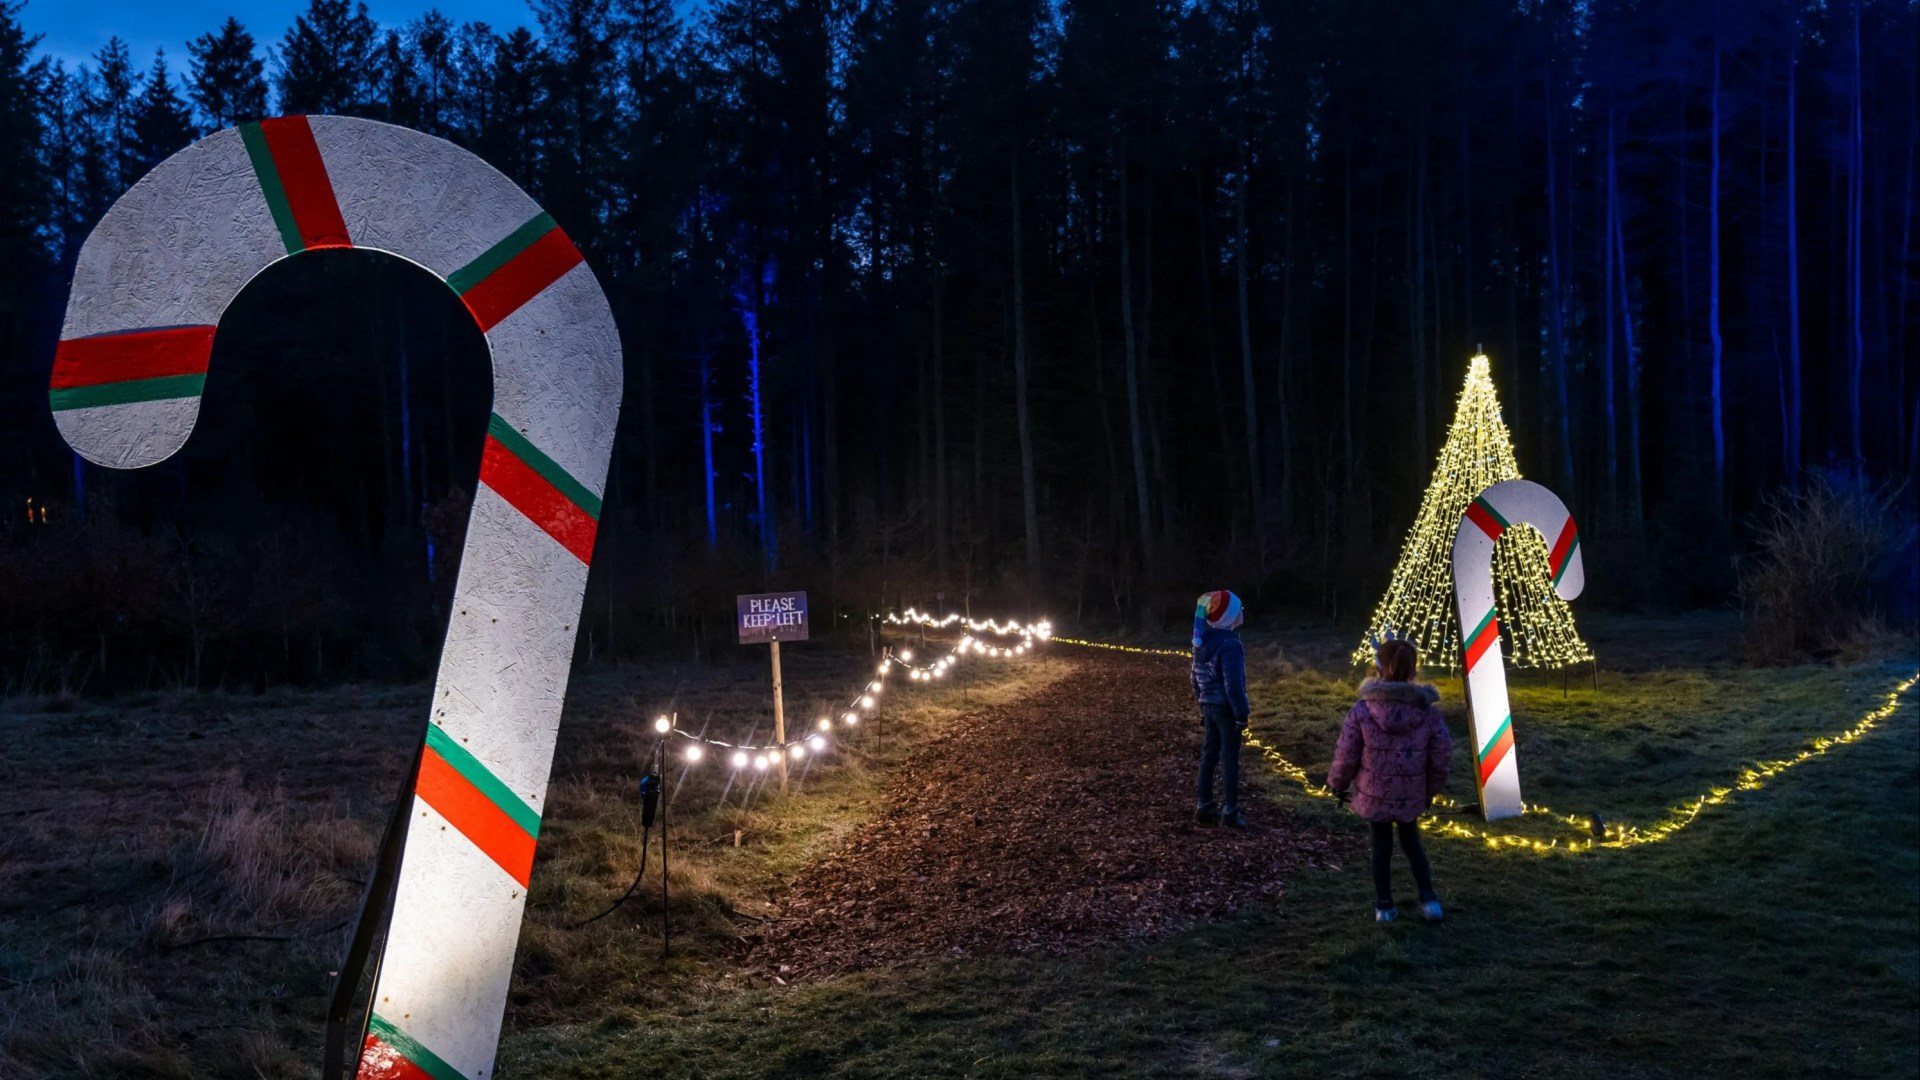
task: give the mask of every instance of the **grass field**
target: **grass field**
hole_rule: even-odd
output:
[[[812,985],[687,994],[660,1009],[615,1009],[596,1023],[520,1033],[507,1041],[500,1074],[543,1077],[736,1076],[1835,1076],[1912,1075],[1920,1059],[1920,732],[1911,697],[1870,734],[1711,809],[1666,843],[1549,856],[1436,837],[1428,845],[1450,913],[1445,925],[1373,925],[1359,825],[1270,771],[1262,779],[1275,801],[1353,839],[1349,857],[1303,874],[1287,901],[1147,946],[1115,947],[1069,959],[977,958],[902,966]],[[1810,738],[1851,726],[1913,669],[1912,658],[1855,667],[1752,670],[1709,664],[1659,671],[1655,646],[1619,649],[1630,671],[1601,670],[1597,686],[1534,676],[1516,680],[1515,712],[1530,719],[1517,740],[1529,797],[1614,821],[1647,822],[1735,777],[1740,763],[1789,755]],[[1331,754],[1332,722],[1352,699],[1347,678],[1279,662],[1255,686],[1257,732],[1319,779]],[[1456,681],[1441,680],[1452,721],[1464,734]],[[1515,831],[1547,837],[1556,830],[1529,821]]]
[[[1920,730],[1913,695],[1869,733],[1711,808],[1663,844],[1546,855],[1438,836],[1427,844],[1450,916],[1444,925],[1373,925],[1360,824],[1249,753],[1246,773],[1270,798],[1249,816],[1338,837],[1278,902],[1147,943],[1116,944],[1065,957],[945,956],[790,986],[742,962],[743,943],[778,918],[784,886],[880,807],[895,763],[982,702],[1016,700],[1074,670],[1077,653],[1063,647],[969,687],[894,695],[887,729],[789,793],[723,791],[718,773],[690,774],[675,803],[673,961],[660,964],[658,884],[583,932],[564,929],[617,897],[637,865],[632,787],[647,717],[668,703],[713,729],[745,736],[762,707],[762,671],[625,669],[584,678],[570,702],[497,1075],[540,1078],[835,1076],[1911,1076],[1920,1065]],[[381,767],[406,740],[426,695],[409,689],[269,697],[18,703],[3,713],[6,838],[0,841],[0,1077],[313,1076],[325,978],[398,769]],[[1743,763],[1790,756],[1811,738],[1849,728],[1916,666],[1912,654],[1842,668],[1744,669],[1719,660],[1722,622],[1592,621],[1584,625],[1605,663],[1597,679],[1521,676],[1513,689],[1524,792],[1561,813],[1641,826],[1734,779]],[[1318,781],[1352,690],[1337,640],[1255,640],[1255,734]],[[800,660],[794,695],[830,698],[865,661],[862,653]],[[1544,840],[1579,835],[1553,819],[1484,827]],[[1451,723],[1464,735],[1457,680],[1440,679]],[[1142,664],[1140,678],[1177,677],[1177,666]],[[1473,801],[1458,752],[1455,794]],[[1438,820],[1482,829],[1476,817],[1448,813]]]

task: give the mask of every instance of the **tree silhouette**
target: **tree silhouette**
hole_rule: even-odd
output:
[[[305,13],[299,16],[283,38],[278,57],[279,67],[275,80],[278,96],[278,111],[283,114],[363,115],[373,110],[376,66],[376,28],[364,3],[353,0],[311,0]]]
[[[265,61],[257,55],[255,39],[236,18],[228,17],[217,32],[204,34],[189,43],[190,69],[189,94],[210,128],[218,130],[261,118],[267,110],[267,87],[264,75]]]

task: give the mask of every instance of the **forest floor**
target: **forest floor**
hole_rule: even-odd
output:
[[[607,919],[569,930],[624,891],[639,861],[633,786],[650,716],[670,706],[722,736],[746,736],[765,709],[765,671],[662,666],[601,671],[578,679],[562,734],[498,1070],[501,1077],[782,1076],[1703,1076],[1912,1075],[1920,1060],[1920,730],[1912,694],[1863,736],[1727,796],[1661,842],[1567,853],[1589,815],[1645,827],[1736,781],[1745,763],[1793,757],[1809,740],[1852,728],[1915,668],[1912,654],[1837,666],[1751,670],[1726,663],[1727,620],[1582,619],[1605,665],[1593,674],[1516,676],[1513,694],[1525,792],[1555,811],[1489,826],[1455,806],[1437,812],[1428,845],[1449,915],[1442,925],[1372,923],[1362,828],[1316,791],[1353,688],[1340,641],[1321,632],[1250,639],[1255,714],[1244,769],[1252,828],[1243,834],[1191,823],[1190,771],[1198,741],[1181,660],[1050,646],[1033,659],[983,662],[964,685],[894,686],[877,727],[783,792],[733,787],[712,767],[675,773],[670,959],[662,963],[658,879]],[[326,978],[425,693],[407,689],[236,697],[184,694],[103,704],[19,703],[1,713],[0,1076],[312,1076]],[[793,715],[844,692],[868,657],[822,649],[788,663]],[[1458,680],[1440,679],[1447,714],[1464,744]],[[1454,793],[1473,801],[1458,750]]]

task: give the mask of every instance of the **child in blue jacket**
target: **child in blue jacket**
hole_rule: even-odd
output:
[[[1246,827],[1238,803],[1240,749],[1250,710],[1246,689],[1244,649],[1236,631],[1243,621],[1242,600],[1229,590],[1217,590],[1198,597],[1194,622],[1191,680],[1196,702],[1200,705],[1204,735],[1197,785],[1196,822],[1239,828]],[[1222,801],[1216,804],[1213,797],[1215,767],[1222,773]]]

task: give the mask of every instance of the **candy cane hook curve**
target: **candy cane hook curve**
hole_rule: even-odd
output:
[[[360,1077],[483,1080],[491,1075],[622,394],[619,336],[604,294],[575,246],[532,199],[480,158],[441,139],[372,120],[290,115],[213,133],[162,162],[114,204],[81,249],[50,383],[50,403],[59,432],[78,453],[97,464],[128,470],[162,461],[181,447],[193,429],[220,316],[249,280],[278,260],[319,248],[367,248],[398,256],[433,272],[459,295],[487,338],[493,365],[494,399],[424,746]]]

